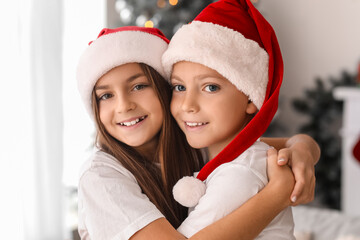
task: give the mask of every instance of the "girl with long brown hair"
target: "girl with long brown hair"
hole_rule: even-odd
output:
[[[99,149],[84,166],[79,183],[79,232],[82,239],[186,239],[175,230],[187,215],[187,209],[179,205],[172,197],[171,189],[178,179],[199,170],[203,165],[202,153],[189,147],[183,134],[170,114],[171,88],[165,80],[161,62],[162,53],[166,50],[168,41],[159,30],[139,27],[124,27],[116,29],[104,29],[85,51],[80,60],[77,75],[79,90],[90,116],[94,119],[97,131],[96,146]],[[302,173],[296,175],[308,182],[298,203],[308,202],[313,195],[312,183],[313,175],[306,176],[312,169],[318,158],[318,152],[311,145],[314,141],[305,136],[296,136],[290,139],[267,140],[272,145],[288,147],[278,156],[275,150],[269,153],[269,184],[256,196],[231,214],[199,232],[191,239],[232,239],[240,235],[244,239],[251,239],[260,231],[284,208],[290,204],[290,194],[294,187],[294,178],[288,166],[279,167],[276,163],[278,157],[285,163],[290,159],[290,155],[296,152],[301,156],[311,156],[302,161],[295,157],[292,162],[302,162],[303,168],[291,166]]]

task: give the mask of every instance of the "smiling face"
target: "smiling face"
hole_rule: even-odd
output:
[[[185,134],[190,145],[195,148],[201,148],[208,147],[210,158],[214,158],[241,130],[246,125],[250,118],[250,114],[256,113],[257,109],[254,104],[248,101],[248,97],[241,92],[230,82],[217,72],[203,65],[190,62],[179,62],[174,65],[171,81],[173,89],[173,95],[171,103],[171,111],[178,124]]]
[[[154,148],[157,144],[157,135],[162,127],[163,119],[163,113],[160,102],[157,95],[150,82],[143,72],[139,64],[135,63],[131,63],[122,65],[111,70],[100,78],[97,82],[94,88],[98,103],[100,120],[110,135],[122,142],[139,150],[144,149],[149,149]]]

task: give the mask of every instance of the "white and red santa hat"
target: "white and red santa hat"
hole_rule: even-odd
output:
[[[180,28],[171,40],[168,49],[164,54],[162,60],[165,72],[170,77],[174,63],[182,61],[187,61],[199,63],[215,70],[225,77],[247,96],[257,107],[259,111],[240,133],[213,159],[208,162],[201,170],[197,176],[198,182],[205,180],[210,173],[220,165],[233,160],[249,147],[265,132],[277,110],[279,93],[283,75],[283,61],[275,33],[271,26],[249,0],[221,0],[207,6],[192,22]],[[180,181],[174,188],[174,197],[185,206],[193,206],[197,203],[196,199],[190,200],[187,195],[184,202],[179,199],[179,195],[183,194],[187,185],[179,188]],[[204,186],[200,186],[198,191],[204,192]],[[193,195],[202,196],[199,194],[187,190]]]
[[[168,46],[169,41],[161,31],[155,28],[150,28],[131,26],[127,26],[114,29],[109,29],[105,28],[101,31],[96,40],[91,42],[80,58],[77,69],[77,73],[78,89],[86,108],[87,112],[93,117],[91,95],[94,87],[99,78],[115,67],[128,63],[144,63],[152,67],[164,77],[165,75],[161,61],[161,57]]]

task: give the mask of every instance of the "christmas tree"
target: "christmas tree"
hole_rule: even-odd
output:
[[[312,89],[306,89],[302,98],[297,98],[293,100],[293,105],[296,111],[300,113],[308,116],[309,121],[299,128],[299,132],[308,134],[316,140],[321,149],[321,157],[315,168],[316,180],[316,199],[321,205],[336,209],[340,209],[340,205],[341,185],[340,181],[341,177],[341,138],[339,133],[342,122],[343,102],[335,99],[333,93],[334,88],[341,86],[356,86],[356,75],[343,72],[340,79],[330,78],[327,82],[320,79],[316,79],[316,86]]]
[[[188,23],[194,19],[205,7],[216,0],[116,0],[114,8],[117,13],[117,18],[111,27],[118,27],[126,25],[153,27],[158,28],[170,39],[177,30],[179,28],[184,24]],[[259,0],[254,0],[253,3],[256,4]]]
[[[124,0],[117,0],[115,3],[115,8],[119,16],[116,26],[133,25],[151,27],[157,27],[170,39],[174,33],[181,26],[193,20],[201,10],[214,1],[194,0]]]

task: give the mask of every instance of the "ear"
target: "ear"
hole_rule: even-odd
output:
[[[253,114],[258,110],[254,103],[253,102],[249,100],[248,105],[247,103],[246,113],[251,115],[252,114]]]

